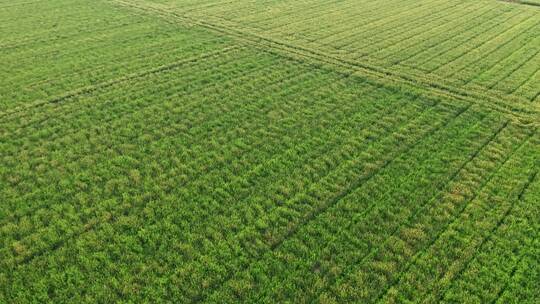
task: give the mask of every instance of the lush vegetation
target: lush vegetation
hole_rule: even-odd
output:
[[[381,303],[420,302],[537,303],[540,298],[540,131],[540,12],[536,7],[495,1],[413,0],[355,1],[89,0],[17,1],[1,3],[0,136],[0,303],[51,302],[218,302],[260,302]]]
[[[235,30],[293,45],[298,48],[315,50],[331,57],[371,69],[404,77],[408,76],[419,82],[448,86],[472,94],[479,94],[497,98],[503,98],[514,103],[540,103],[540,21],[540,10],[532,7],[490,0],[474,1],[461,0],[399,1],[395,0],[373,1],[369,0],[319,1],[314,5],[312,1],[201,1],[147,0],[132,0],[146,6],[198,20],[205,20],[224,29]]]

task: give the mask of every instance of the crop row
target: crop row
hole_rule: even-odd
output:
[[[26,164],[35,167],[40,167],[40,159],[47,155],[45,151],[55,151],[69,142],[76,142],[94,133],[103,132],[108,128],[120,128],[141,110],[150,113],[159,111],[160,107],[176,105],[173,101],[165,102],[151,93],[158,90],[163,97],[176,98],[185,94],[185,98],[194,97],[206,94],[214,96],[221,86],[220,82],[235,79],[239,81],[247,79],[255,73],[263,73],[270,69],[271,61],[263,61],[257,57],[239,64],[233,60],[237,53],[227,56],[223,54],[219,57],[204,63],[200,63],[189,66],[182,66],[182,70],[175,73],[164,73],[129,84],[132,91],[126,91],[124,83],[91,97],[83,97],[65,101],[60,107],[56,104],[50,104],[34,109],[33,115],[23,117],[31,120],[27,120],[11,122],[3,128],[8,129],[3,138],[3,161],[10,167],[19,165],[17,158],[28,160],[34,159],[38,161]],[[196,99],[177,106],[175,112],[180,115],[188,111],[197,103]],[[89,153],[98,149],[93,143],[89,143]],[[147,129],[158,125],[156,121],[154,125],[150,124],[143,127]],[[24,210],[24,205],[18,204],[18,208],[13,210]],[[170,126],[172,121],[164,122],[164,127]],[[19,184],[22,189],[21,193],[25,193],[23,185]],[[169,132],[165,130],[155,130],[155,132]],[[59,115],[59,118],[50,117],[55,114]],[[195,120],[188,123],[193,124],[199,120]],[[21,123],[25,128],[18,128]],[[12,173],[11,178],[18,176]],[[113,97],[116,102],[110,102]],[[221,73],[216,72],[221,68]],[[150,84],[154,87],[149,89]]]
[[[537,71],[535,55],[538,51],[535,41],[538,36],[538,11],[496,2],[467,2],[448,0],[423,3],[404,1],[398,3],[388,0],[382,4],[386,9],[381,9],[381,3],[348,1],[336,3],[320,1],[311,7],[304,7],[307,3],[274,3],[270,8],[254,3],[242,2],[211,6],[189,14],[195,19],[205,17],[218,27],[229,23],[234,25],[237,30],[255,33],[276,41],[281,40],[291,44],[332,54],[338,54],[345,59],[363,61],[420,79],[423,70],[431,71],[429,76],[439,82],[473,91],[527,102],[536,100],[539,93]],[[503,60],[525,50],[530,55],[514,60]],[[257,16],[273,15],[265,22],[256,23]],[[160,7],[149,1],[136,1],[142,5]],[[175,3],[177,11],[185,13],[181,3]],[[485,79],[491,83],[485,85]],[[479,76],[482,81],[476,81]]]
[[[206,113],[218,112],[224,109],[215,108],[221,103],[216,104],[213,108],[199,100],[203,96],[208,96],[201,101],[209,101],[218,99],[218,92],[225,87],[229,87],[253,77],[270,85],[270,77],[275,77],[281,82],[285,82],[284,78],[288,74],[295,77],[297,81],[308,76],[291,74],[290,70],[271,71],[273,61],[267,57],[265,61],[258,57],[251,58],[251,61],[245,61],[240,64],[236,61],[230,61],[236,54],[218,59],[229,66],[217,65],[215,60],[204,64],[213,68],[204,73],[201,65],[165,75],[160,74],[157,78],[151,81],[144,79],[132,86],[133,91],[119,99],[114,103],[106,102],[125,89],[125,84],[106,94],[97,95],[98,99],[94,98],[82,98],[82,101],[68,102],[65,107],[76,110],[72,114],[64,115],[61,120],[47,120],[45,125],[35,125],[21,133],[16,131],[14,139],[6,142],[6,164],[18,165],[15,158],[24,155],[29,158],[42,159],[44,151],[57,149],[67,142],[75,141],[86,134],[99,131],[91,129],[95,123],[105,124],[98,129],[113,128],[120,128],[134,118],[135,115],[148,119],[155,119],[151,113],[159,113],[163,107],[173,107],[171,115],[178,115],[177,120],[193,116],[189,121],[181,121],[183,130],[191,132],[183,135],[193,140],[197,138],[196,134],[189,134],[196,131],[205,133],[204,124],[199,125],[199,121],[206,121],[206,125],[217,124],[201,114]],[[147,142],[153,139],[157,140],[156,136],[164,137],[169,133],[174,133],[177,126],[173,125],[174,120],[164,120],[141,126],[137,130],[146,135]],[[164,98],[173,99],[165,104],[145,88],[154,81],[158,83],[152,90],[159,90]],[[114,145],[112,138],[103,138],[103,144]],[[190,101],[178,104],[173,100],[178,99]],[[187,82],[191,75],[197,75],[192,81]],[[51,111],[63,114],[57,109],[52,107]],[[200,68],[201,74],[192,74]],[[90,145],[88,149],[92,148],[94,152],[97,147]],[[73,153],[66,153],[64,157],[69,157]],[[19,210],[24,210],[23,205],[19,205]],[[40,166],[39,162],[29,165]],[[73,161],[78,161],[75,153]],[[126,140],[122,136],[117,140]],[[195,155],[196,151],[187,151]],[[220,67],[222,72],[216,72]],[[44,118],[49,114],[43,113]],[[194,146],[189,150],[196,150]]]
[[[307,302],[334,281],[351,267],[355,267],[373,253],[395,229],[402,219],[422,213],[420,205],[414,205],[430,197],[429,193],[436,194],[439,188],[444,187],[455,173],[451,174],[452,170],[464,170],[460,162],[465,161],[467,155],[460,154],[446,172],[439,170],[433,172],[433,163],[426,162],[423,174],[421,167],[406,162],[416,155],[413,154],[402,160],[405,164],[396,165],[395,170],[391,164],[383,173],[357,190],[334,208],[297,233],[295,237],[285,241],[283,246],[276,252],[269,253],[259,262],[253,265],[247,273],[240,275],[214,295],[228,294],[233,302],[236,293],[242,294],[251,300],[264,296],[267,300],[281,297],[301,299]],[[473,137],[469,137],[470,144],[474,144],[469,153],[473,153],[482,143],[474,141]],[[424,174],[441,175],[438,184]],[[390,175],[398,177],[394,184],[388,184]],[[418,228],[407,233],[422,233],[423,227]],[[480,126],[472,124],[473,136],[479,134],[474,132]],[[454,149],[463,149],[459,145],[461,141],[456,141]],[[389,244],[395,245],[395,236],[390,239]],[[437,158],[438,154],[434,153],[433,160],[445,162]],[[418,183],[423,184],[424,188],[414,188]],[[408,172],[402,168],[411,165]],[[365,287],[376,289],[375,285]],[[415,161],[419,162],[423,154]],[[248,289],[251,285],[255,291]],[[399,178],[398,172],[404,177]],[[391,204],[398,201],[401,204]]]
[[[514,301],[522,303],[532,303],[540,297],[540,293],[536,284],[540,279],[540,264],[538,260],[538,256],[540,253],[540,242],[538,238],[536,238],[523,254],[516,267],[512,272],[510,277],[504,289],[499,290],[495,303],[506,303]],[[538,196],[538,191],[535,196],[532,197],[536,199]]]
[[[38,61],[34,55],[34,47],[30,45],[26,47],[33,60],[25,60],[24,53],[21,49],[11,50],[6,54],[4,66],[0,72],[5,80],[0,87],[0,93],[5,97],[2,101],[2,109],[41,99],[51,99],[67,91],[113,79],[117,77],[147,68],[158,66],[174,61],[201,53],[224,47],[227,43],[227,39],[210,34],[204,31],[180,29],[176,26],[171,26],[159,20],[155,21],[141,18],[131,18],[129,25],[118,27],[111,25],[106,34],[97,31],[94,35],[81,36],[75,43],[60,44],[54,40],[44,44],[49,48],[40,47]],[[75,33],[80,29],[74,28]],[[71,29],[66,32],[71,33]],[[129,48],[129,52],[124,51]]]
[[[492,67],[470,81],[476,84],[479,83],[489,88],[497,87],[499,89],[508,93],[512,93],[522,87],[524,83],[528,82],[531,77],[538,71],[538,64],[540,64],[540,48],[536,49],[524,44],[513,53],[500,61],[500,64],[494,65]],[[506,78],[506,82],[517,83],[516,88],[512,88],[503,81]],[[535,37],[533,42],[530,43],[533,45],[538,45],[540,41],[538,37]],[[510,65],[516,67],[512,70],[509,70],[504,67]],[[512,78],[512,82],[508,80]]]
[[[184,172],[179,172],[175,171],[177,172],[172,172],[173,174],[172,178],[174,178],[179,175],[178,174],[178,173],[182,173]],[[60,211],[59,215],[62,216],[66,217],[67,215],[67,213],[63,213]],[[118,208],[122,207],[121,205],[119,206],[115,206],[113,207]],[[39,248],[39,246],[37,243],[35,247]],[[215,158],[216,156],[215,151],[213,154]],[[162,148],[161,146],[157,146],[156,148]],[[161,149],[158,149],[157,153],[159,153]],[[160,144],[158,143],[160,142],[155,142],[156,145]],[[218,143],[214,143],[212,144],[219,145],[219,143]],[[57,210],[53,210],[52,212],[59,211]],[[151,140],[151,138],[147,138],[147,140]],[[201,170],[200,165],[198,169],[199,170]],[[163,144],[167,144],[166,141],[165,143],[161,143]],[[237,137],[239,135],[237,135],[233,137]],[[172,130],[167,130],[170,131],[174,131]],[[113,144],[113,142],[109,143],[112,144]],[[265,92],[261,92],[261,94],[263,93]],[[194,151],[198,151],[197,149]],[[189,155],[185,155],[186,157]],[[196,112],[194,115],[197,114]],[[204,119],[204,117],[201,118]],[[241,128],[240,131],[242,130]],[[45,231],[40,231],[43,232]],[[204,131],[203,129],[202,131]],[[196,136],[195,138],[197,138]],[[232,148],[234,148],[233,146]],[[190,150],[189,152],[191,152]],[[146,188],[145,190],[147,190]],[[81,211],[80,209],[79,211]],[[133,120],[133,117],[132,118]],[[159,131],[159,128],[158,129]]]
[[[391,60],[396,63],[406,60],[420,53],[432,54],[432,48],[437,47],[441,47],[441,43],[447,42],[456,43],[456,40],[461,42],[456,45],[461,45],[476,37],[485,39],[490,31],[497,34],[511,23],[523,20],[529,16],[524,16],[520,12],[512,11],[500,11],[495,8],[484,6],[473,14],[465,11],[457,12],[457,18],[436,25],[427,30],[415,32],[403,39],[389,45],[381,45],[374,55],[381,60]],[[442,51],[439,56],[432,56],[443,62],[446,57]],[[447,48],[446,51],[452,50],[454,47]],[[421,69],[425,64],[418,64]],[[466,23],[460,18],[464,18],[468,21]],[[442,33],[451,31],[444,36]],[[427,63],[432,63],[432,60],[428,60]]]
[[[231,47],[180,60],[150,69],[141,71],[94,85],[67,92],[57,98],[47,100],[37,101],[19,106],[3,113],[2,118],[3,131],[2,135],[6,138],[18,138],[27,131],[33,132],[46,131],[42,128],[53,121],[57,123],[61,121],[66,123],[75,122],[70,115],[85,112],[80,112],[77,106],[83,106],[90,107],[90,105],[81,102],[77,103],[72,101],[81,101],[77,97],[88,96],[95,92],[105,92],[111,88],[118,89],[128,82],[147,79],[155,82],[155,76],[176,70],[182,66],[186,71],[185,79],[194,80],[200,77],[212,77],[211,73],[227,64],[226,59],[231,60],[240,48]],[[228,70],[221,74],[213,75],[219,79],[236,68],[230,65]],[[57,126],[56,135],[62,132],[79,131],[75,129],[64,129]],[[185,83],[178,89],[186,89],[197,85],[197,83]],[[164,94],[175,88],[161,88]],[[202,64],[206,58],[215,65]],[[201,68],[200,75],[194,73],[197,66]],[[252,68],[255,63],[249,62],[245,63]],[[155,91],[154,87],[145,89],[149,92]],[[119,96],[120,100],[126,102],[126,97]],[[218,57],[223,57],[222,61],[216,61]],[[40,134],[34,133],[36,139]],[[107,101],[111,104],[115,101]],[[51,115],[56,113],[60,115]]]
[[[540,194],[538,174],[533,173],[529,185],[515,203],[513,211],[508,214],[507,218],[503,219],[486,241],[478,253],[463,270],[461,275],[455,279],[448,288],[444,296],[444,301],[459,302],[469,298],[481,302],[489,302],[494,303],[498,297],[504,297],[513,284],[523,264],[538,246],[534,243],[538,241],[537,234],[540,228],[540,210],[536,201]],[[537,265],[529,265],[528,269],[540,269]],[[527,299],[520,299],[524,303]]]
[[[1,11],[0,14],[4,23],[3,30],[4,30],[0,45],[0,50],[15,48],[29,44],[44,42],[57,39],[62,40],[80,32],[87,32],[94,27],[100,29],[104,25],[113,25],[119,21],[125,21],[131,18],[130,14],[112,6],[104,4],[106,2],[100,1],[96,1],[93,6],[82,0],[71,1],[63,0],[57,0],[55,1],[35,1],[19,7],[12,7]],[[57,17],[60,10],[63,14],[63,18],[61,23]],[[101,15],[104,19],[94,18]],[[34,13],[39,10],[39,14]]]
[[[177,216],[182,216],[182,214],[172,213],[167,212],[167,210],[163,210],[165,211],[165,215],[167,214]],[[163,221],[158,222],[161,224],[168,225],[170,229],[171,228],[170,223],[167,223],[167,219],[166,219]],[[187,224],[192,222],[190,221],[178,221],[178,225],[180,223],[185,223]],[[217,208],[222,204],[215,204],[211,207]],[[176,230],[171,230],[171,232],[178,231],[184,231],[182,230],[178,230],[174,229]],[[204,185],[208,184],[206,182],[202,184]],[[174,208],[174,204],[170,207]],[[208,209],[213,211],[215,209],[211,208],[213,209]],[[426,119],[427,118],[430,116],[426,115]],[[179,212],[179,210],[176,210],[176,212]],[[136,222],[132,224],[137,224],[137,222]],[[138,225],[133,226],[136,227],[138,227]],[[162,207],[160,203],[161,208],[163,208],[163,205]],[[256,215],[254,219],[258,218],[256,217]],[[140,220],[144,220],[146,219],[142,219]],[[145,220],[149,220],[151,219],[147,219]],[[203,214],[200,215],[204,215],[204,212]],[[227,217],[226,217],[227,219],[229,218]],[[223,225],[223,223],[220,224]],[[158,230],[161,231],[163,230]],[[233,199],[232,201],[234,201]],[[201,201],[200,203],[202,203]],[[196,204],[195,206],[197,206]],[[218,227],[220,227],[219,225]],[[187,250],[186,248],[185,250]],[[192,252],[194,252],[193,250]]]
[[[345,60],[335,56],[293,45],[280,41],[276,41],[238,28],[229,22],[213,20],[212,23],[185,18],[176,13],[165,10],[158,6],[138,5],[128,2],[119,0],[118,3],[138,11],[162,17],[171,21],[198,25],[218,33],[234,37],[245,45],[273,54],[279,54],[302,62],[307,61],[320,65],[338,70],[344,73],[355,73],[379,83],[385,83],[416,92],[422,92],[427,96],[448,97],[468,100],[511,115],[521,116],[526,119],[537,112],[537,105],[531,106],[530,101],[515,96],[496,94],[482,90],[465,90],[446,84],[435,76],[418,74],[412,75],[395,70],[382,69],[368,63]]]
[[[443,105],[422,114],[423,127],[417,131],[413,119],[430,104],[366,83],[354,77],[350,80],[329,72],[316,72],[267,57],[230,53],[239,59],[220,58],[228,67],[204,60],[201,64],[223,71],[223,81],[217,80],[216,71],[201,72],[200,80],[187,69],[175,69],[109,88],[104,91],[35,109],[36,116],[23,114],[23,121],[30,119],[23,129],[16,128],[17,120],[11,120],[8,125],[18,136],[6,133],[4,160],[7,166],[1,177],[11,186],[3,191],[8,199],[3,212],[2,235],[6,245],[2,251],[4,269],[23,270],[29,265],[41,263],[64,253],[87,238],[114,229],[120,239],[139,229],[141,220],[148,224],[149,233],[160,231],[161,224],[171,228],[167,233],[183,230],[182,252],[167,259],[194,260],[189,265],[197,265],[204,254],[211,257],[215,249],[207,243],[221,234],[234,243],[247,245],[251,238],[285,234],[283,212],[292,212],[289,223],[299,224],[323,206],[313,206],[297,214],[302,195],[298,192],[312,183],[324,188],[337,177],[343,181],[341,188],[329,189],[328,196],[347,189],[347,176],[357,171],[356,166],[371,161],[374,165],[365,167],[363,175],[373,174],[395,153],[413,143],[414,139],[435,127],[430,125],[436,113],[456,112]],[[144,247],[159,256],[168,253],[147,242],[154,239],[136,231]],[[413,136],[407,140],[392,131],[406,125]],[[299,185],[290,185],[290,174],[298,175]],[[270,225],[264,230],[253,230],[255,225]],[[267,201],[268,192],[279,196]],[[209,88],[199,90],[198,81]],[[404,141],[403,147],[394,152],[394,148]],[[58,118],[46,118],[55,111]],[[238,206],[230,206],[224,202],[237,202]],[[245,231],[238,237],[233,231]],[[313,129],[314,121],[321,125]],[[365,141],[374,143],[368,148]],[[360,160],[352,156],[363,155]]]
[[[423,26],[425,22],[430,22],[431,26],[428,31],[433,31],[439,27],[445,26],[470,14],[477,16],[481,16],[487,13],[494,13],[492,8],[487,8],[476,3],[468,4],[464,7],[455,4],[447,7],[438,7],[429,3],[424,7],[418,7],[413,10],[404,11],[391,16],[393,18],[385,18],[361,25],[361,29],[349,28],[348,26],[343,33],[344,37],[336,37],[333,35],[328,36],[325,45],[340,50],[350,52],[354,57],[358,57],[382,51],[399,44],[412,38],[417,38],[420,34],[424,35],[428,34]],[[373,27],[380,27],[379,35],[372,35]],[[409,19],[413,20],[405,25],[401,23],[402,18]]]
[[[190,262],[177,271],[172,279],[181,282],[190,282],[186,287],[179,291],[184,297],[188,296],[194,299],[201,297],[201,292],[197,286],[201,284],[211,287],[219,283],[220,277],[225,276],[237,269],[228,267],[239,267],[253,256],[257,256],[270,248],[277,246],[281,239],[290,233],[290,229],[298,226],[318,212],[323,212],[332,201],[326,201],[323,196],[339,196],[343,191],[347,191],[347,184],[353,182],[345,177],[354,172],[355,168],[350,166],[363,160],[355,160],[354,155],[363,151],[356,152],[353,147],[345,146],[345,151],[330,152],[337,160],[321,155],[309,162],[307,167],[294,168],[293,176],[296,182],[291,186],[285,171],[270,188],[263,187],[260,194],[256,194],[245,198],[246,207],[223,206],[232,208],[223,211],[231,214],[234,220],[239,215],[243,217],[233,223],[241,223],[240,230],[236,227],[222,227],[218,222],[213,221],[200,228],[207,236],[192,237],[196,241],[200,241],[203,247],[196,250],[190,250]],[[343,153],[352,154],[353,159],[348,160],[343,164],[339,163],[339,158],[343,157]],[[366,178],[384,164],[380,164],[373,168],[365,168]],[[228,219],[227,213],[215,219]],[[242,258],[236,261],[229,259],[238,255]],[[200,275],[204,273],[213,273],[209,278]],[[330,185],[330,181],[339,181],[338,185]],[[267,196],[272,193],[276,193],[277,197],[273,198]],[[194,236],[202,232],[193,229]],[[241,210],[240,214],[236,214],[235,210]],[[221,236],[216,239],[213,234]],[[195,270],[203,267],[199,272]],[[247,213],[250,218],[245,218]],[[234,200],[234,196],[229,199]]]
[[[374,4],[365,7],[366,11],[362,11],[361,15],[359,16],[356,8],[357,4],[351,3],[347,6],[340,5],[331,9],[327,9],[319,11],[319,15],[306,18],[305,22],[300,21],[296,17],[292,23],[285,22],[284,25],[276,26],[269,26],[267,30],[278,35],[295,33],[295,36],[301,39],[308,39],[316,42],[319,38],[322,44],[327,39],[332,39],[339,38],[342,34],[350,35],[353,28],[362,29],[362,26],[379,26],[383,31],[391,22],[386,21],[385,17],[393,19],[410,14],[410,11],[401,11],[411,5],[410,2],[405,2],[395,6],[389,11],[380,11]],[[328,21],[336,18],[340,22],[333,26]],[[420,4],[417,8],[429,7],[430,2]],[[315,34],[312,29],[318,23],[317,31]],[[430,12],[435,14],[435,9]],[[346,27],[336,27],[344,25]]]
[[[369,23],[395,38],[388,45],[408,44],[418,33],[414,27],[428,20],[442,26],[467,7],[481,9],[468,15],[489,18],[498,13],[500,8],[477,2],[435,0],[418,4],[411,0],[397,2],[391,13],[375,9],[380,1],[291,1],[231,3],[225,0],[183,1],[179,9],[195,16],[212,12],[205,29],[174,24],[188,20],[173,12],[160,14],[160,9],[174,7],[174,0],[162,5],[145,0],[124,0],[116,4],[136,3],[158,15],[139,16],[126,7],[116,7],[122,17],[92,34],[79,33],[71,25],[60,30],[88,47],[53,37],[41,50],[44,59],[58,51],[67,63],[46,71],[47,60],[33,70],[23,57],[24,68],[15,69],[9,85],[42,86],[47,94],[16,92],[0,113],[0,302],[126,301],[223,302],[400,302],[423,298],[428,302],[467,301],[467,292],[480,301],[532,300],[535,296],[534,278],[538,277],[538,214],[540,139],[534,125],[523,125],[472,101],[447,98],[427,98],[423,92],[368,78],[350,62],[309,52],[303,37],[286,38],[301,46],[266,39],[284,34],[287,23],[298,27],[303,19],[314,23],[328,7],[330,16],[321,19],[320,37],[342,30],[359,14],[358,3],[366,4]],[[501,83],[488,75],[531,85],[539,72],[528,65],[538,59],[537,50],[527,46],[537,40],[532,29],[515,32],[514,40],[493,48],[493,41],[469,40],[498,59],[507,54],[506,68],[484,61],[483,71],[499,70],[461,81],[474,89],[476,79],[494,88]],[[275,34],[240,38],[246,29],[238,21],[259,24],[254,33],[271,24]],[[503,7],[516,29],[533,21],[526,14]],[[290,12],[275,20],[253,17],[258,13],[274,14],[272,8]],[[418,7],[418,19],[403,27],[392,15],[414,19],[415,13],[406,7]],[[44,4],[47,21],[60,6],[36,2],[37,8]],[[80,74],[81,82],[70,82],[61,75],[67,71]],[[328,24],[328,18],[339,16],[346,9],[346,23]],[[92,24],[87,10],[81,9],[82,24]],[[298,7],[306,7],[304,19],[293,17]],[[28,76],[40,70],[50,83]],[[34,53],[29,44],[17,46],[28,56]],[[135,53],[119,57],[124,51],[116,42]],[[485,35],[484,28],[467,36]],[[96,9],[109,7],[103,2],[97,2]],[[369,47],[382,42],[374,37]],[[10,55],[10,65],[15,67],[15,56]],[[407,56],[417,52],[411,44]],[[446,15],[433,5],[447,8]],[[523,66],[528,74],[518,75]]]
[[[84,113],[84,103],[80,102],[68,102],[65,106],[72,109],[75,108],[80,110],[74,112],[75,116],[62,116],[62,120],[55,119],[42,121],[39,116],[47,117],[49,115],[46,110],[40,114],[38,110],[38,117],[30,116],[31,119],[36,119],[39,124],[32,124],[27,126],[22,133],[15,129],[13,133],[6,133],[6,135],[15,135],[11,141],[6,141],[5,148],[5,152],[13,151],[5,155],[6,164],[18,164],[15,156],[19,157],[24,156],[42,161],[44,151],[51,150],[55,150],[65,145],[69,142],[75,142],[76,138],[68,138],[73,135],[84,134],[88,136],[89,131],[95,131],[86,129],[91,127],[90,123],[107,122],[107,120],[100,119],[99,111],[112,116],[110,121],[116,125],[104,126],[105,127],[111,127],[120,126],[134,117],[126,116],[124,120],[114,121],[115,117],[117,119],[119,114],[125,115],[129,106],[117,100],[120,112],[115,115],[113,104],[96,102],[90,99],[87,103],[92,111],[88,113]],[[236,64],[237,72],[246,74],[249,70],[245,67]],[[21,193],[25,193],[25,184],[17,181],[13,186],[21,187]],[[254,76],[248,73],[245,77],[241,77],[234,80],[239,82]],[[151,110],[157,111],[164,104],[153,104]],[[29,164],[33,167],[39,167],[41,172],[45,170],[39,163]],[[51,110],[60,115],[59,109],[51,104]],[[17,174],[12,174],[8,177],[6,174],[6,178],[17,180]],[[268,74],[270,66],[265,70],[258,71],[259,73]],[[128,93],[124,98],[129,102],[133,99]],[[188,95],[182,97],[196,99],[197,95]],[[158,129],[159,125],[155,123],[147,126]],[[17,213],[24,209],[21,205],[17,204],[18,208]],[[25,163],[21,168],[23,171],[29,169]],[[224,88],[214,85],[216,92]],[[65,153],[63,157],[70,157],[74,153]],[[164,83],[163,86],[175,86],[171,83]],[[309,89],[306,82],[301,82],[301,85],[305,86]],[[209,92],[202,91],[197,94],[208,94]],[[95,106],[100,104],[104,106],[100,109]],[[193,108],[185,108],[186,111],[193,111]],[[82,113],[87,114],[83,117],[77,116]],[[65,132],[70,131],[64,136],[61,134]],[[151,89],[159,91],[159,87]],[[41,130],[36,133],[32,129]],[[48,146],[40,146],[40,142]],[[147,82],[140,85],[148,86]],[[177,86],[175,91],[182,89]],[[181,114],[181,112],[176,111],[175,114]],[[47,124],[53,128],[46,128]],[[275,72],[279,75],[284,72]],[[111,98],[105,95],[104,99]],[[171,129],[166,131],[171,132],[175,131]],[[141,103],[144,105],[144,101],[137,101]],[[114,142],[108,142],[110,146]],[[113,90],[111,97],[115,94]],[[69,130],[76,130],[74,133]],[[230,86],[226,82],[224,85]],[[144,128],[139,130],[144,132]],[[72,159],[77,161],[77,157]],[[206,117],[202,117],[198,119],[203,119]],[[79,153],[84,151],[75,151]],[[164,97],[167,96],[165,91]],[[189,70],[185,71],[189,74]],[[92,120],[88,119],[92,116]],[[60,142],[56,142],[59,138]],[[195,155],[196,153],[189,151]],[[13,162],[9,161],[13,158]],[[226,61],[226,58],[221,59]],[[209,80],[204,81],[209,83]],[[231,75],[225,75],[230,77]],[[46,123],[46,125],[41,124]]]
[[[430,242],[428,247],[417,253],[405,266],[399,280],[395,282],[389,297],[399,299],[424,298],[428,301],[434,303],[439,302],[450,284],[455,278],[460,276],[463,269],[482,249],[484,243],[509,215],[513,214],[515,206],[519,203],[520,195],[530,184],[530,178],[534,176],[535,164],[538,159],[538,142],[534,139],[525,142],[517,152],[517,157],[510,160],[507,165],[503,167],[500,175],[494,176],[481,193],[462,209],[458,215],[437,238]]]

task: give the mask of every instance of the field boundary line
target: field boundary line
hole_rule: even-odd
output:
[[[533,7],[540,8],[540,3],[524,0],[499,0],[499,1],[508,3],[513,4],[527,6]]]
[[[243,48],[243,46],[235,45],[230,46],[189,58],[182,59],[174,62],[138,72],[132,73],[121,77],[108,80],[92,85],[79,88],[69,91],[61,95],[45,100],[37,100],[37,101],[12,108],[7,109],[4,111],[0,112],[0,119],[2,119],[18,113],[23,112],[28,109],[39,107],[49,104],[62,102],[71,98],[90,93],[102,89],[110,87],[116,84],[129,81],[150,75],[174,69],[188,63],[194,62],[211,57]]]
[[[478,104],[491,109],[510,116],[512,120],[526,124],[530,123],[539,124],[540,109],[536,105],[531,109],[531,105],[519,102],[511,103],[501,97],[475,92],[471,92],[433,80],[423,79],[417,76],[402,74],[365,63],[339,58],[323,52],[279,41],[269,37],[254,33],[228,25],[200,20],[172,11],[167,11],[165,7],[159,7],[155,5],[134,3],[128,0],[113,0],[119,5],[146,13],[156,15],[174,22],[199,26],[230,37],[266,52],[289,57],[301,61],[309,60],[313,64],[320,64],[329,66],[342,72],[347,72],[338,68],[345,68],[350,74],[354,74],[388,86],[392,85],[396,86],[407,85],[421,90],[429,96],[435,96],[441,98],[452,98]]]

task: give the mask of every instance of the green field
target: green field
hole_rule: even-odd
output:
[[[540,7],[502,1],[416,0],[14,0],[0,3],[0,303],[141,303],[193,303],[540,303],[540,68]]]

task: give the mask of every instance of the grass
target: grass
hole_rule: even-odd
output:
[[[319,6],[307,1],[236,2],[217,5],[207,5],[203,2],[186,3],[186,1],[130,1],[149,7],[208,22],[223,28],[240,29],[244,34],[249,33],[303,48],[314,49],[348,62],[366,65],[398,75],[408,75],[420,82],[434,82],[492,96],[502,97],[513,102],[538,103],[540,80],[537,69],[540,56],[538,46],[540,11],[530,7],[518,6],[496,1],[469,1],[439,0],[422,2],[386,0],[382,1],[365,1],[319,1]],[[389,9],[380,10],[381,5]]]
[[[539,61],[540,11],[533,6],[491,1],[432,0],[428,1],[219,1],[82,0],[20,1],[0,4],[2,17],[0,90],[0,303],[46,302],[297,302],[344,303],[447,302],[534,303],[538,301],[540,208]]]

